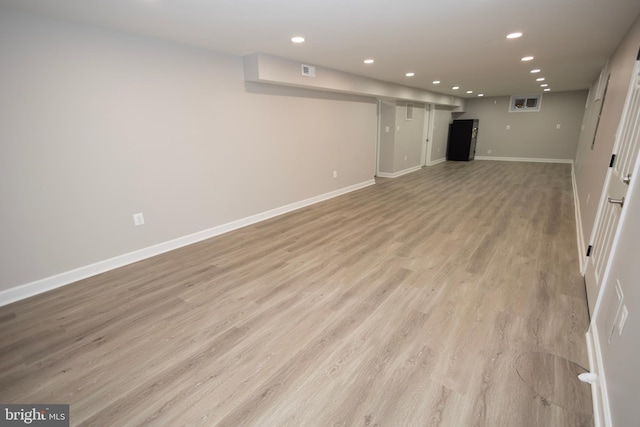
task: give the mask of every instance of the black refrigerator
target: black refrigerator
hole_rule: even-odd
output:
[[[475,119],[466,119],[464,120],[455,120],[450,124],[447,148],[447,160],[460,161],[468,161],[474,159],[479,120]]]

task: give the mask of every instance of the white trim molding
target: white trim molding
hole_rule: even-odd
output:
[[[375,180],[371,179],[357,184],[277,208],[224,224],[131,252],[58,274],[8,289],[0,292],[0,306],[2,306],[64,286],[80,280],[167,252],[253,224],[314,204],[376,184]]]
[[[612,423],[603,364],[602,355],[597,329],[593,322],[587,331],[586,336],[590,372],[596,374],[597,380],[591,384],[591,390],[592,398],[594,427],[611,427]]]
[[[440,163],[443,163],[447,161],[446,157],[445,157],[431,161],[426,165],[428,166],[432,166],[436,165]]]
[[[379,172],[376,176],[383,178],[396,178],[416,171],[421,169],[422,166],[418,165],[417,166],[400,171],[393,173]]]
[[[576,233],[578,249],[578,255],[580,270],[581,273],[584,277],[586,261],[586,252],[585,241],[582,226],[581,214],[579,198],[576,179],[575,172],[575,164],[572,163],[571,173],[574,201],[574,205],[576,225]]]
[[[511,157],[503,157],[481,156],[475,156],[475,160],[485,160],[500,161],[523,162],[550,163],[573,164],[573,159],[563,159],[541,158],[533,158]]]

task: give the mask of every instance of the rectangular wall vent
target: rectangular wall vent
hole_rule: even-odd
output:
[[[304,76],[315,77],[315,66],[303,64],[301,64],[301,69],[303,77]]]
[[[410,103],[407,103],[406,106],[406,120],[413,120],[413,112],[414,104]]]
[[[512,95],[510,102],[509,112],[536,112],[540,111],[542,98],[542,94],[534,94],[530,95]]]

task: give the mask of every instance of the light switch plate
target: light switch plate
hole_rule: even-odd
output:
[[[144,223],[144,218],[143,213],[135,213],[137,214],[133,214],[134,225],[137,226],[143,225]]]

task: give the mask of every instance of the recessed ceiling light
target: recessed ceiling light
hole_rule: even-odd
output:
[[[521,37],[524,34],[520,32],[513,32],[515,33],[511,33],[506,36],[507,39],[513,39]]]
[[[374,59],[365,59],[363,62],[366,64],[370,64],[374,63]]]
[[[545,88],[544,91],[547,92],[551,91],[551,89],[549,88]]]
[[[303,43],[305,42],[305,38],[301,36],[295,36],[291,38],[291,41],[294,43]]]
[[[470,94],[474,92],[471,90],[466,91],[467,94]]]
[[[548,87],[548,84],[544,83],[546,84],[542,84],[539,86],[544,87]]]
[[[485,95],[481,93],[476,96],[480,97],[483,97]]]
[[[543,77],[539,77],[541,78],[537,78],[536,81],[541,82],[539,81],[543,81],[546,79]]]
[[[529,72],[532,73],[538,73],[542,71],[539,69],[533,69]]]
[[[411,77],[415,76],[415,73],[413,72],[409,72],[404,75],[407,77]]]
[[[459,86],[453,86],[452,89],[454,90],[458,90],[459,88]]]
[[[526,56],[522,58],[521,57],[521,61],[530,61],[534,59],[534,57],[532,56]]]
[[[442,83],[438,80],[434,80],[432,83],[436,85]]]

